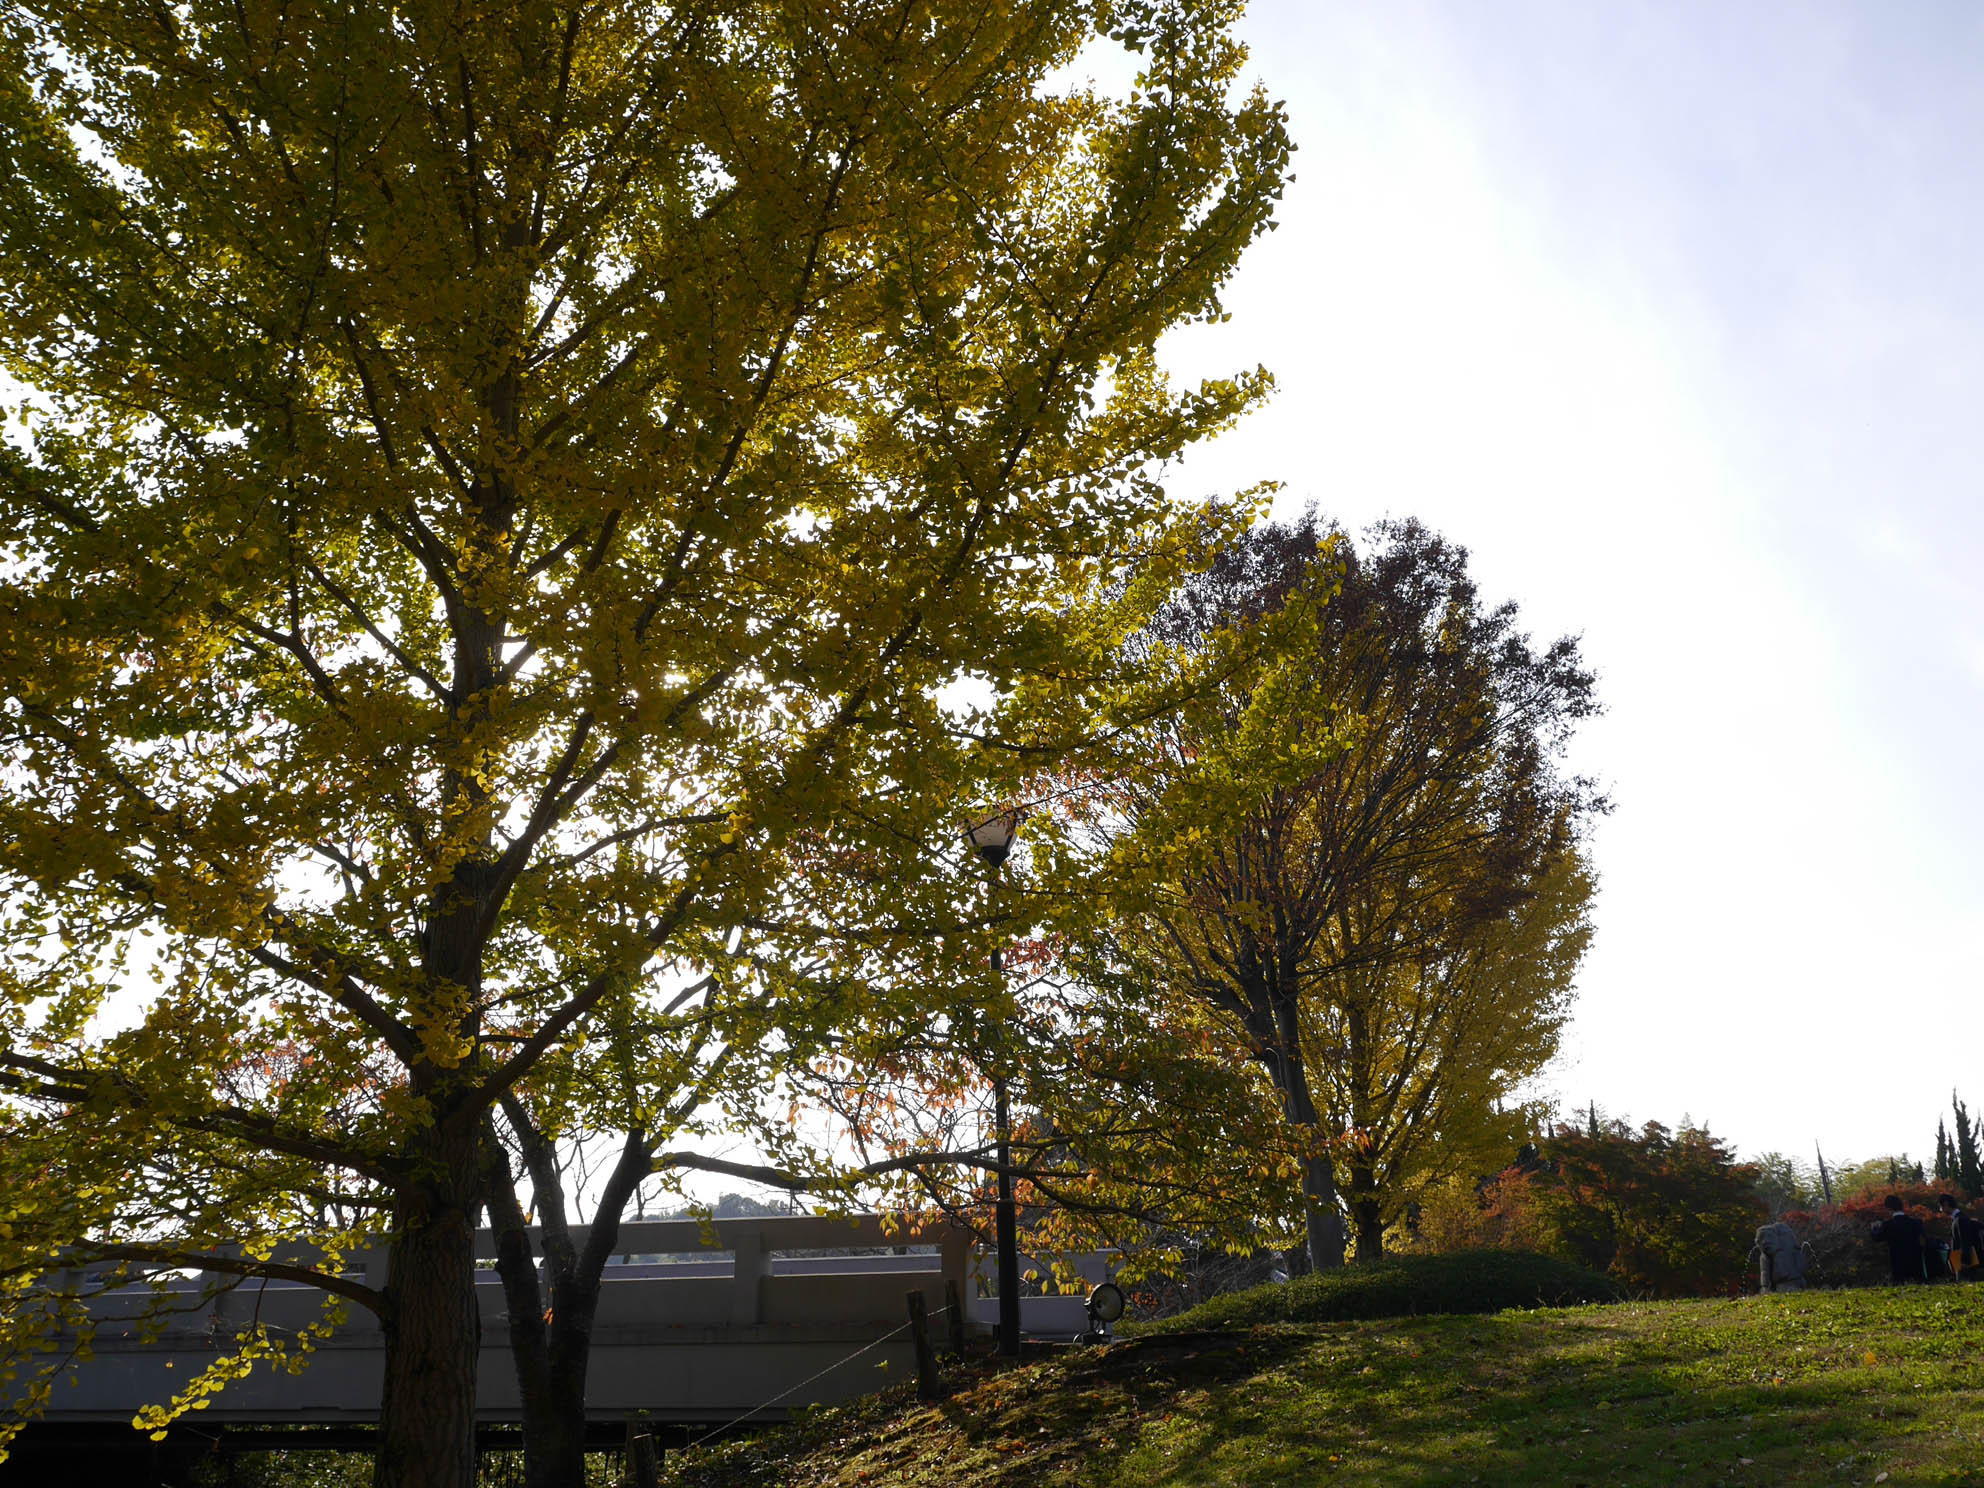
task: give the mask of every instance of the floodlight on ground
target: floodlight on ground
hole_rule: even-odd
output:
[[[1120,1287],[1110,1282],[1103,1282],[1093,1288],[1086,1299],[1087,1329],[1075,1340],[1079,1344],[1097,1344],[1110,1341],[1109,1324],[1120,1319],[1126,1311],[1127,1299]]]

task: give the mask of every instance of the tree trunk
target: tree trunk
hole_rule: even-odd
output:
[[[1333,1162],[1322,1148],[1324,1133],[1315,1107],[1301,1053],[1299,1018],[1292,1000],[1276,999],[1274,1018],[1276,1038],[1266,1060],[1282,1099],[1284,1119],[1305,1133],[1309,1153],[1303,1160],[1301,1190],[1306,1248],[1310,1267],[1318,1272],[1341,1268],[1345,1262],[1345,1229],[1339,1208]]]
[[[1360,1263],[1377,1261],[1383,1257],[1384,1223],[1375,1172],[1369,1167],[1353,1166],[1349,1176],[1350,1207],[1355,1235],[1355,1259]]]
[[[480,1339],[473,1270],[474,1208],[461,1197],[425,1189],[403,1195],[395,1217],[384,1317],[385,1364],[374,1488],[474,1488],[477,1468],[475,1433],[476,1370]]]
[[[553,1307],[546,1309],[537,1262],[529,1247],[522,1212],[508,1188],[506,1175],[491,1187],[491,1212],[497,1228],[497,1271],[505,1292],[509,1349],[517,1381],[522,1419],[525,1488],[583,1488],[585,1477],[585,1353],[580,1349],[575,1367],[567,1337],[571,1325],[561,1310],[563,1288],[552,1285]]]
[[[596,1273],[553,1277],[550,1288],[551,1307],[546,1346],[536,1351],[536,1368],[528,1368],[524,1352],[516,1353],[525,1445],[525,1488],[585,1488],[586,1390],[593,1319],[596,1314],[601,1277]]]
[[[1352,1139],[1349,1156],[1348,1204],[1355,1237],[1355,1259],[1360,1263],[1375,1262],[1383,1257],[1383,1220],[1373,1132],[1381,1125],[1376,1103],[1380,1081],[1374,1078],[1370,1021],[1365,1006],[1353,996],[1344,1010],[1345,1059],[1344,1082],[1348,1099],[1347,1117]]]
[[[1345,1228],[1337,1198],[1333,1166],[1327,1156],[1311,1156],[1304,1162],[1302,1190],[1307,1247],[1312,1267],[1320,1272],[1340,1268],[1345,1264]],[[1313,1120],[1305,1125],[1315,1126]]]
[[[584,1488],[586,1480],[585,1451],[586,1429],[585,1387],[586,1357],[581,1350],[574,1362],[557,1358],[539,1378],[529,1381],[520,1370],[525,1450],[524,1488]]]
[[[641,1132],[630,1132],[601,1192],[585,1246],[575,1248],[566,1219],[566,1192],[552,1150],[521,1101],[507,1097],[502,1104],[534,1178],[535,1199],[541,1212],[544,1258],[541,1270],[529,1247],[525,1215],[492,1130],[488,1142],[492,1162],[488,1184],[491,1217],[497,1233],[497,1269],[504,1286],[509,1321],[509,1344],[519,1386],[525,1457],[525,1488],[585,1488],[586,1392],[591,1342],[606,1262],[615,1248],[623,1209],[649,1166],[649,1152]]]

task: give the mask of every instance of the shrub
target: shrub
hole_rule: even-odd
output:
[[[1129,1332],[1162,1332],[1244,1328],[1271,1323],[1309,1323],[1431,1314],[1488,1313],[1508,1309],[1618,1301],[1624,1295],[1617,1283],[1598,1273],[1548,1256],[1514,1251],[1488,1250],[1435,1255],[1411,1255],[1298,1278],[1214,1298],[1174,1317],[1127,1327]]]
[[[1550,1254],[1557,1250],[1556,1236],[1532,1197],[1530,1172],[1519,1166],[1476,1184],[1456,1179],[1430,1189],[1422,1200],[1413,1241],[1413,1251],[1440,1254],[1471,1250],[1506,1250]]]
[[[1607,1273],[1634,1296],[1731,1295],[1742,1289],[1753,1233],[1769,1212],[1753,1190],[1758,1172],[1705,1130],[1687,1126],[1675,1132],[1651,1121],[1636,1132],[1619,1121],[1600,1126],[1595,1121],[1586,1129],[1560,1125],[1518,1164],[1478,1186],[1471,1200],[1450,1191],[1421,1216],[1420,1243],[1432,1250],[1451,1244],[1536,1251]]]

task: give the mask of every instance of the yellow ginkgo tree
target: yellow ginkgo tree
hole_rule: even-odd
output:
[[[1594,681],[1571,638],[1533,646],[1512,606],[1483,603],[1460,547],[1408,520],[1380,527],[1361,545],[1310,520],[1256,528],[1183,586],[1132,648],[1149,668],[1208,670],[1212,680],[1177,709],[1113,741],[1114,758],[1065,809],[1064,857],[1090,887],[1065,918],[1065,974],[1087,992],[1090,1019],[1142,1020],[1227,1082],[1212,1094],[1178,1080],[1200,1125],[1224,1099],[1238,1141],[1259,1154],[1252,1178],[1192,1217],[1201,1231],[1257,1237],[1268,1218],[1287,1226],[1295,1265],[1342,1266],[1352,1222],[1360,1259],[1381,1254],[1386,1230],[1431,1181],[1493,1168],[1525,1131],[1524,1089],[1555,1053],[1590,932],[1586,828],[1605,803],[1592,784],[1562,767],[1573,728],[1595,710]],[[1163,1177],[1163,1158],[1154,1151],[1145,1170]]]
[[[510,4],[92,0],[0,12],[0,351],[13,405],[0,465],[0,1001],[7,1325],[16,1342],[48,1335],[34,1280],[60,1253],[307,1277],[382,1318],[387,1349],[379,1482],[464,1487],[471,1481],[477,1321],[470,1263],[493,1109],[515,1089],[555,1103],[575,1052],[623,1027],[697,1048],[713,1026],[796,1051],[834,1015],[738,971],[738,931],[784,900],[810,853],[898,854],[907,897],[930,845],[1105,711],[1141,611],[1229,523],[1167,499],[1160,466],[1263,394],[1261,373],[1173,392],[1153,359],[1167,328],[1219,315],[1218,288],[1271,217],[1289,153],[1279,109],[1238,86],[1232,0],[525,0]],[[1128,49],[1142,71],[1120,98],[1081,85],[1085,47]],[[341,1258],[369,1231],[389,1236],[391,1279],[380,1289],[341,1275]],[[917,980],[859,1010],[866,1022],[925,1016]]]

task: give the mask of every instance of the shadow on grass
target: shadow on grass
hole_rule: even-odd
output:
[[[1174,1334],[1126,1341],[1069,1355],[1054,1371],[1019,1371],[993,1376],[935,1406],[935,1412],[962,1443],[979,1449],[986,1458],[971,1481],[986,1484],[1074,1480],[1065,1475],[1090,1456],[1105,1455],[1153,1414],[1173,1409],[1180,1399],[1240,1388],[1256,1376],[1300,1355],[1308,1340],[1300,1336],[1221,1331]]]
[[[1067,1481],[1112,1488],[1307,1483],[1550,1485],[1871,1482],[1883,1471],[1887,1485],[1977,1484],[1975,1414],[1982,1402],[1960,1370],[1970,1345],[1954,1336],[1943,1351],[1885,1361],[1850,1336],[1790,1345],[1778,1358],[1767,1312],[1673,1308],[1623,1318],[1609,1310],[1549,1315],[1511,1314],[1317,1331],[1293,1366],[1208,1395]]]
[[[1638,1305],[1143,1336],[1029,1368],[977,1367],[943,1403],[864,1402],[848,1415],[828,1417],[765,1457],[683,1481],[815,1488],[1061,1485],[1076,1488],[1244,1488],[1250,1485],[1600,1485],[1874,1483],[1910,1488],[1981,1483],[1979,1430],[1984,1400],[1968,1383],[1984,1347],[1984,1295],[1949,1301],[1838,1295],[1725,1303]]]

